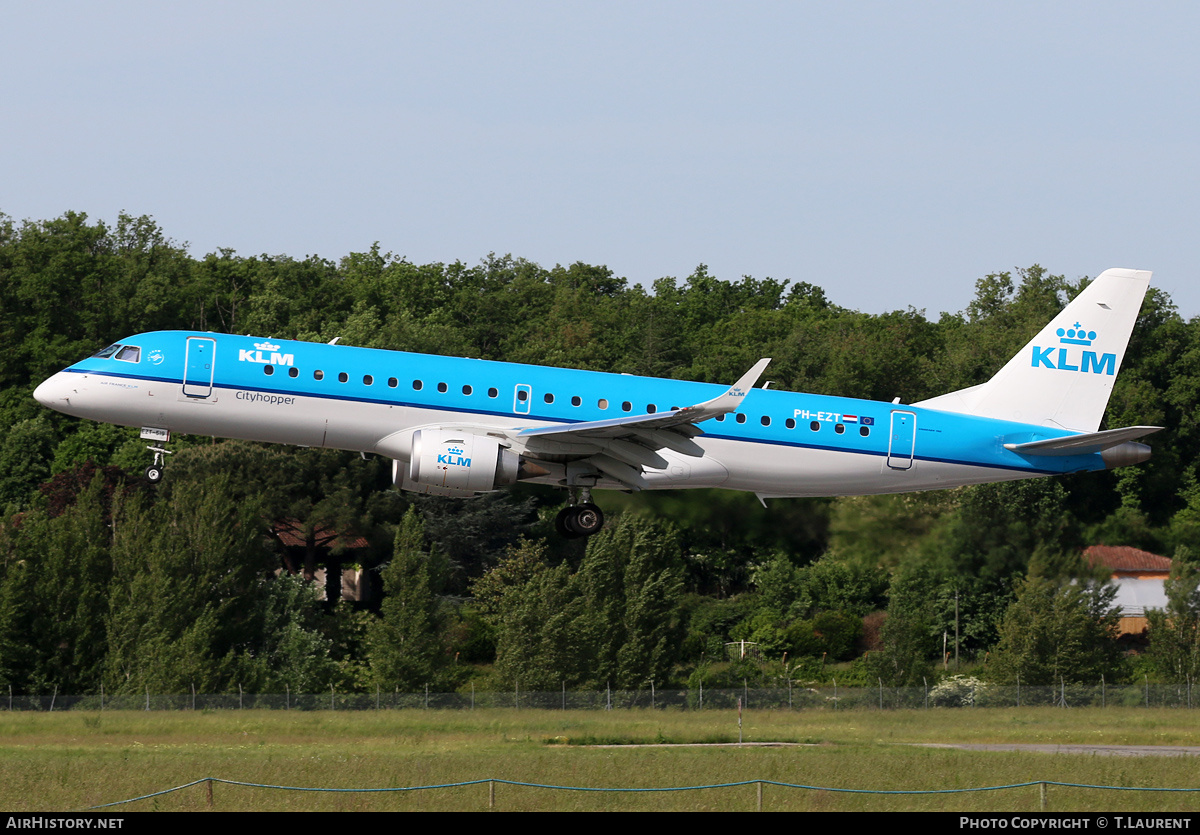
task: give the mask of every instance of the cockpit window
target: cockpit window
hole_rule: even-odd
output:
[[[122,347],[120,344],[113,344],[97,352],[93,356],[93,358],[110,358],[116,351]]]
[[[115,360],[137,363],[140,359],[140,347],[128,345],[121,348],[116,355]]]

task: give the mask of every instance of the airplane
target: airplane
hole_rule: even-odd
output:
[[[755,387],[770,360],[762,358],[732,386],[355,347],[193,331],[164,331],[132,335],[57,373],[37,387],[34,397],[43,405],[72,416],[139,428],[155,456],[146,478],[160,481],[170,436],[181,433],[371,453],[392,459],[394,486],[419,493],[458,497],[474,496],[520,482],[556,485],[568,491],[567,503],[555,519],[558,532],[570,538],[594,535],[605,523],[591,491],[720,488],[753,492],[764,505],[767,498],[861,495],[909,492],[1113,468],[1147,461],[1151,449],[1136,440],[1161,429],[1150,425],[1098,430],[1152,273],[1110,268],[1093,281],[988,382],[909,405]]]

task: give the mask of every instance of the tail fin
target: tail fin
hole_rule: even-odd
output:
[[[1151,272],[1111,268],[1102,273],[987,383],[936,397],[913,405],[947,411],[1056,427],[1081,432],[1095,432],[1099,427],[1150,279]]]

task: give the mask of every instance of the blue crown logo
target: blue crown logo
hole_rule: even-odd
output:
[[[1058,328],[1056,332],[1059,337],[1060,343],[1066,344],[1090,346],[1097,337],[1096,331],[1088,331],[1083,328],[1080,323],[1076,322],[1071,328]]]
[[[461,448],[457,447],[449,447],[447,451],[450,454],[456,454],[461,455],[465,451]]]

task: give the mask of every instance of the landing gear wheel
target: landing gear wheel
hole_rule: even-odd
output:
[[[159,483],[163,477],[163,471],[161,467],[156,465],[150,465],[145,471],[145,476],[148,481],[153,484]]]
[[[571,539],[577,538],[582,535],[573,530],[570,523],[576,509],[575,507],[565,507],[555,516],[555,528],[557,533],[564,538]]]
[[[600,531],[604,523],[604,514],[596,504],[586,503],[573,508],[574,513],[567,523],[568,527],[577,532],[578,536],[590,536]]]

